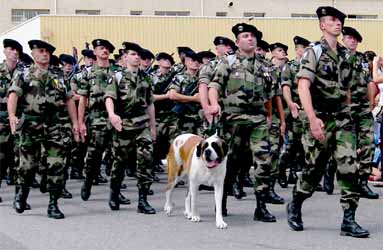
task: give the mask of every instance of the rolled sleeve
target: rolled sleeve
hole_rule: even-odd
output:
[[[23,89],[22,87],[24,83],[22,75],[23,73],[17,70],[14,74],[12,79],[11,81],[11,85],[9,89],[8,90],[8,95],[13,92],[15,92],[18,97],[22,96],[23,94]]]
[[[316,69],[317,63],[315,53],[313,49],[311,48],[307,48],[309,49],[306,49],[301,61],[301,63],[299,71],[297,74],[297,79],[304,78],[310,80],[311,83],[313,83],[315,78],[316,73]]]

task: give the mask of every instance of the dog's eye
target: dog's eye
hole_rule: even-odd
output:
[[[221,148],[220,147],[218,144],[219,143],[214,142],[213,141],[211,145],[214,150],[218,155],[219,157],[223,157]]]
[[[203,151],[208,147],[208,143],[204,143],[202,147],[202,151]]]

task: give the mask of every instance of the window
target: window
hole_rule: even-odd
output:
[[[142,15],[142,12],[144,11],[132,10],[130,11],[130,15]]]
[[[349,17],[347,18],[354,19],[377,19],[378,17],[378,15],[361,15],[355,14],[351,14],[347,16]]]
[[[190,11],[155,11],[155,15],[162,16],[190,16]]]
[[[243,16],[246,17],[264,17],[265,15],[265,13],[253,12],[244,12]]]
[[[223,17],[227,16],[227,12],[216,12],[216,16],[219,17]]]
[[[13,9],[12,8],[11,13],[12,22],[22,22],[34,17],[38,15],[45,14],[49,14],[51,10],[47,9]]]
[[[100,15],[100,10],[77,10],[75,11],[76,15]]]
[[[292,12],[291,17],[296,18],[315,18],[318,16],[315,14],[309,14],[297,13],[293,13]]]

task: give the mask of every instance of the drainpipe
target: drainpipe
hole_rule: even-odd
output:
[[[201,7],[200,5],[201,11],[201,16],[204,16],[204,0],[200,0],[200,3]]]

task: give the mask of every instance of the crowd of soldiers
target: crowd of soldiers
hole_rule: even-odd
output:
[[[232,195],[239,200],[247,195],[242,187],[253,187],[257,202],[253,220],[275,223],[276,218],[266,207],[266,203],[285,204],[285,200],[274,191],[276,181],[285,189],[290,183],[294,185],[292,201],[287,205],[287,224],[295,231],[303,230],[302,203],[317,190],[323,189],[329,194],[333,193],[335,172],[342,192],[340,200],[344,213],[340,234],[356,237],[367,237],[370,233],[355,222],[355,213],[360,197],[375,199],[379,197],[366,184],[371,173],[373,148],[372,129],[370,74],[368,58],[356,50],[363,37],[356,29],[344,26],[345,14],[332,7],[318,7],[317,12],[320,29],[324,34],[318,42],[311,42],[300,36],[294,36],[296,57],[290,62],[287,58],[288,46],[278,42],[271,44],[262,39],[263,33],[254,26],[246,23],[238,23],[231,28],[236,41],[218,35],[213,41],[217,52],[205,51],[197,53],[188,47],[178,47],[180,63],[176,64],[171,54],[161,52],[156,55],[136,43],[124,42],[113,60],[109,59],[116,47],[106,39],[93,39],[93,50],[85,49],[82,53],[84,63],[81,69],[76,68],[78,63],[73,56],[65,54],[54,56],[55,47],[45,41],[29,40],[32,58],[25,54],[21,45],[16,40],[8,39],[3,40],[5,60],[0,66],[0,121],[1,169],[9,184],[16,184],[13,207],[19,214],[30,208],[27,202],[30,187],[36,186],[36,172],[41,176],[40,191],[49,193],[48,217],[57,219],[65,218],[57,203],[59,198],[71,198],[71,194],[65,187],[67,178],[82,179],[81,198],[85,201],[90,200],[92,185],[108,181],[101,174],[101,166],[105,167],[110,179],[110,210],[119,210],[120,206],[131,202],[121,194],[125,174],[136,177],[139,197],[137,212],[154,215],[156,211],[148,202],[147,196],[154,193],[150,188],[158,172],[164,171],[160,160],[165,158],[172,139],[183,132],[208,136],[217,132],[229,144],[229,150],[222,208],[223,215],[228,215],[227,196]],[[249,177],[249,170],[254,165],[254,181]],[[342,46],[336,38],[343,32]],[[324,174],[324,185],[319,185]],[[271,60],[265,57],[271,51]],[[200,189],[212,189],[201,185]]]

